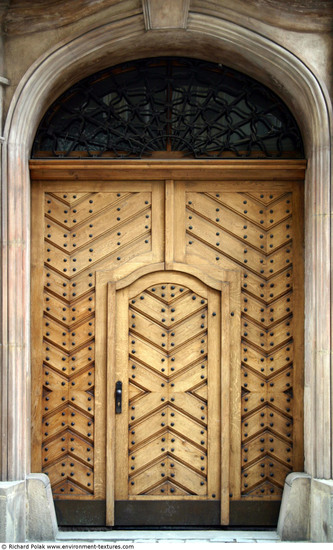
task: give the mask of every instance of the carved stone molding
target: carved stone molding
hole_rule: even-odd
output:
[[[187,25],[188,14],[190,1],[188,0],[142,0],[144,19],[146,30],[173,29],[181,28],[186,29]]]
[[[3,140],[2,135],[2,130],[3,112],[3,88],[10,85],[10,81],[6,78],[0,75],[0,142]]]

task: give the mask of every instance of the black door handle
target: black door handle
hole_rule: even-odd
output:
[[[115,410],[116,414],[120,414],[122,411],[122,383],[121,381],[117,381],[116,383],[115,396]]]

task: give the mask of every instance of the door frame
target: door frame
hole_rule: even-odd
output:
[[[109,271],[100,271],[96,273],[96,323],[103,328],[99,331],[96,341],[96,357],[107,364],[106,395],[106,524],[110,526],[114,525],[114,489],[115,463],[114,448],[115,432],[114,389],[115,385],[114,368],[116,360],[115,347],[111,345],[116,336],[116,316],[111,313],[116,311],[117,292],[150,273],[172,271],[190,275],[200,280],[207,286],[221,292],[221,327],[228,326],[228,331],[221,329],[221,419],[227,419],[221,425],[221,525],[229,525],[229,495],[237,481],[237,476],[230,478],[230,462],[234,471],[240,470],[240,450],[241,446],[240,435],[241,404],[239,391],[240,371],[237,366],[240,362],[240,341],[241,325],[240,306],[241,272],[237,270],[232,271],[220,270],[220,279],[213,278],[204,271],[186,264],[174,262],[166,263],[160,262],[139,268],[134,264],[125,264],[129,274],[125,275],[123,269],[119,268]],[[96,412],[96,422],[100,420],[103,413],[99,398],[95,400],[98,405]],[[233,377],[233,382],[230,387],[230,372],[232,368],[237,375]],[[232,423],[234,427],[238,421],[240,430],[230,429]]]

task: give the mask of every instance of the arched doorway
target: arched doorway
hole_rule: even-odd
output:
[[[276,521],[284,480],[289,472],[303,469],[302,403],[303,357],[303,286],[302,189],[305,166],[302,156],[301,141],[297,125],[285,105],[267,88],[228,68],[187,59],[156,59],[130,63],[93,76],[68,91],[47,113],[37,134],[31,166],[33,185],[33,393],[33,470],[47,472],[53,483],[59,517],[68,525],[75,516],[90,517],[91,524],[103,524],[106,510],[108,524],[113,524],[113,502],[115,494],[115,525],[143,524],[135,506],[146,507],[144,516],[153,524],[203,525],[270,524]],[[106,310],[108,283],[117,281],[120,290],[128,276],[157,262],[160,275],[150,278],[137,300],[153,301],[148,312],[121,300],[120,313],[113,301]],[[214,306],[208,306],[207,289],[175,274],[183,270],[198,271],[200,281],[210,276],[231,291],[231,309],[223,293]],[[125,390],[124,414],[118,418],[116,409],[110,405],[105,423],[106,404],[114,399],[114,371],[111,358],[115,350],[123,358],[123,371],[117,371]],[[109,339],[114,313],[122,324],[130,317],[138,317],[142,326],[126,325],[117,345]],[[179,320],[156,319],[158,303],[169,314],[176,302],[182,312]],[[181,385],[178,407],[173,404],[176,395],[161,396],[155,386]],[[171,347],[157,341],[156,330],[162,330]],[[219,320],[219,329],[207,326],[210,314]],[[171,285],[185,293],[171,298]],[[171,366],[157,368],[157,356]],[[129,360],[132,368],[129,388],[126,371]],[[209,398],[212,388],[220,388],[219,396]],[[199,319],[201,329],[187,332]],[[193,299],[182,309],[182,296]],[[131,333],[130,351],[123,335]],[[70,157],[66,160],[45,160],[49,157]],[[169,300],[163,297],[163,285],[170,294]],[[202,349],[195,349],[200,334]],[[132,411],[142,407],[138,419]],[[176,372],[171,360],[181,364]],[[174,428],[174,414],[181,426]],[[213,374],[202,374],[208,366]],[[153,287],[161,294],[156,300]],[[44,243],[45,258],[40,255]]]

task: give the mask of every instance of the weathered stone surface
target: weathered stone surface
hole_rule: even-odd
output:
[[[203,7],[207,11],[219,11],[228,16],[233,13],[238,14],[287,29],[307,32],[316,30],[325,31],[330,31],[333,14],[333,5],[331,0],[291,0],[283,4],[280,0],[252,0],[250,3],[246,0],[220,0],[218,2],[210,0],[192,0],[191,4],[194,11]],[[65,26],[85,17],[89,16],[111,7],[115,8],[122,2],[117,0],[59,0],[1,0],[0,5],[0,13],[3,12],[5,33],[14,34],[23,34]],[[163,9],[163,2],[166,6],[168,11],[170,0],[147,0],[148,3],[155,4],[159,10]],[[177,10],[176,4],[182,4],[184,0],[171,0]]]
[[[310,518],[310,494],[311,476],[304,473],[292,473],[287,476],[285,483],[277,529],[278,533],[282,540],[297,541],[308,540],[309,536]]]
[[[3,9],[4,24],[3,25],[5,33],[14,34],[25,34],[57,28],[65,26],[84,18],[112,7],[117,11],[117,4],[122,4],[117,0],[71,0],[69,3],[68,0],[12,0]],[[140,0],[136,0],[138,7],[140,6]]]
[[[143,11],[146,30],[153,29],[186,28],[189,8],[189,0],[143,0]]]
[[[25,540],[25,506],[26,502],[25,493],[25,481],[15,481],[13,482],[0,482],[0,542],[21,542]]]
[[[257,22],[294,31],[313,32],[316,30],[329,31],[331,27],[333,12],[333,5],[331,0],[288,0],[288,2],[281,2],[281,0],[252,0],[249,2],[246,0],[235,0],[231,3],[230,0],[191,0],[191,9],[194,11],[203,9],[207,12],[212,13],[223,13],[225,17],[234,21],[236,14],[241,17],[246,17],[247,21],[254,18]]]
[[[49,478],[44,474],[29,474],[26,481],[27,489],[27,540],[32,541],[55,540],[57,535],[58,529],[52,494]]]
[[[333,480],[325,480],[313,479],[311,486],[311,542],[333,542]]]

